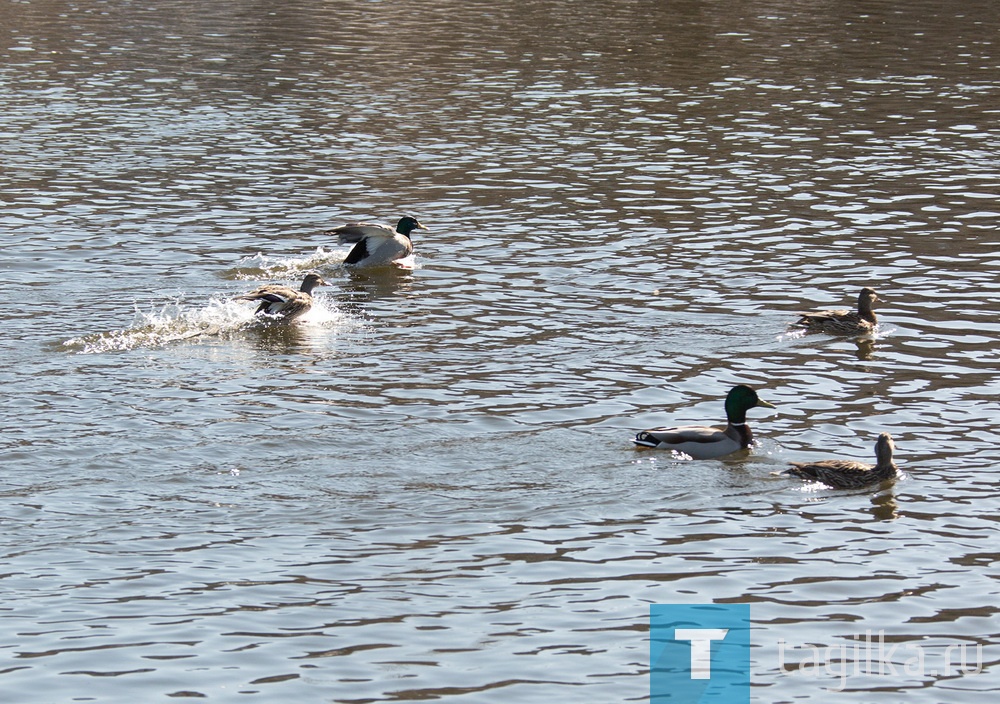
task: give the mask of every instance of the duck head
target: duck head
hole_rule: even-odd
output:
[[[309,294],[316,286],[325,286],[329,285],[317,273],[308,273],[301,284],[300,291]]]
[[[879,435],[875,448],[875,452],[878,464],[886,464],[892,462],[893,457],[893,453],[895,449],[894,442],[890,434],[884,432]]]
[[[416,229],[428,230],[415,217],[409,216],[403,216],[398,222],[396,226],[396,232],[409,238],[412,231]]]
[[[749,409],[760,406],[761,407],[774,408],[772,404],[759,398],[756,392],[750,387],[743,385],[738,385],[731,389],[727,396],[725,403],[725,407],[727,418],[730,422],[740,423],[745,422],[746,417],[746,413]]]
[[[864,287],[859,294],[859,309],[871,309],[875,302],[879,301],[876,291],[868,287]]]

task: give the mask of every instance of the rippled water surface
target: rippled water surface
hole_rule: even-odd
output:
[[[844,701],[983,702],[1000,692],[997,562],[1000,311],[1000,10],[994,2],[559,2],[116,2],[21,0],[0,5],[0,193],[6,304],[0,310],[5,431],[0,438],[0,689],[6,702],[267,701],[624,702],[649,700],[648,608],[651,603],[751,603],[754,617],[753,698],[760,702]],[[693,461],[631,446],[635,431],[663,424],[723,421],[722,399],[733,384],[747,382],[778,407],[749,412],[759,446],[724,460]],[[393,220],[405,212],[421,217],[414,268],[352,273],[341,265],[347,250],[321,232],[353,220]],[[892,432],[903,479],[873,490],[838,491],[777,475],[790,461],[832,456],[869,460],[879,431]],[[310,270],[331,282],[299,325],[262,324],[235,296],[267,280],[295,284]],[[797,310],[852,306],[862,285],[880,291],[878,334],[860,340],[788,333]],[[836,672],[807,663],[811,648],[853,644],[868,631],[896,644],[897,673]],[[964,671],[947,661],[960,645],[981,653]],[[920,650],[925,667],[901,667]]]

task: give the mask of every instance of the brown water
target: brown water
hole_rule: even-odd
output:
[[[62,3],[32,0],[0,6],[1,262],[9,301],[1,308],[5,431],[0,438],[0,688],[5,702],[268,701],[624,702],[648,700],[648,604],[737,601],[754,607],[754,701],[836,701],[987,702],[998,692],[997,521],[1000,262],[996,233],[1000,207],[1000,6],[990,2],[510,2]],[[760,446],[726,461],[689,461],[631,447],[634,431],[671,422],[721,422],[724,392],[744,381],[779,408],[749,413]],[[321,236],[322,229],[358,219],[392,220],[407,211],[422,219],[414,270],[353,275],[339,266],[347,249]],[[788,461],[830,456],[870,459],[878,432],[892,432],[905,478],[877,491],[838,492],[776,476]],[[310,269],[330,280],[307,320],[289,330],[256,325],[234,296],[265,280],[296,282]],[[787,334],[797,309],[850,306],[864,284],[880,290],[880,332],[869,341]],[[895,675],[804,667],[808,647],[854,643],[869,630],[897,644]],[[949,667],[947,647],[981,645],[981,673]],[[902,669],[920,645],[927,667]]]

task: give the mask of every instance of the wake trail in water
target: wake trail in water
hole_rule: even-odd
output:
[[[130,350],[142,347],[160,347],[171,343],[210,338],[235,338],[244,333],[285,326],[331,327],[344,320],[345,316],[332,307],[321,297],[314,297],[313,308],[292,323],[275,316],[254,316],[255,306],[232,300],[212,298],[207,305],[189,308],[180,301],[173,302],[156,311],[141,311],[137,309],[133,324],[125,329],[95,333],[66,340],[61,344],[64,349],[82,354],[89,354]]]
[[[239,261],[236,266],[224,273],[224,277],[235,280],[254,280],[262,278],[286,278],[291,279],[300,278],[310,271],[320,271],[342,266],[347,252],[332,252],[318,246],[313,253],[300,257],[272,256],[259,252],[254,255],[246,257]]]

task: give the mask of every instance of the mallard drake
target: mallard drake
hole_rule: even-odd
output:
[[[773,405],[759,398],[756,392],[748,386],[738,385],[731,389],[726,398],[725,409],[728,423],[724,430],[705,426],[687,426],[660,428],[641,432],[636,435],[634,442],[639,446],[673,450],[684,453],[696,459],[706,459],[720,457],[749,447],[753,441],[753,435],[746,421],[746,414],[749,409],[756,407],[774,408]]]
[[[861,488],[881,483],[898,477],[898,469],[893,461],[894,443],[889,433],[880,433],[875,448],[876,464],[872,465],[858,461],[833,459],[799,463],[791,463],[792,467],[783,473],[808,480],[820,482],[834,488],[843,489]]]
[[[328,285],[318,274],[310,273],[304,279],[299,290],[286,286],[275,284],[264,285],[251,292],[235,298],[234,300],[251,300],[260,301],[260,305],[255,312],[255,315],[265,314],[278,315],[287,320],[291,320],[301,316],[311,308],[313,300],[311,293],[315,287]]]
[[[399,220],[394,229],[388,225],[371,223],[354,223],[328,230],[324,234],[338,236],[340,243],[355,243],[343,262],[347,265],[366,266],[385,265],[412,255],[413,249],[410,233],[416,229],[428,230],[415,217],[405,216]]]
[[[800,314],[800,319],[793,325],[804,328],[808,331],[821,332],[837,335],[858,335],[872,333],[878,322],[873,307],[878,298],[875,290],[865,287],[859,294],[857,312],[845,309],[831,310],[825,310]]]

